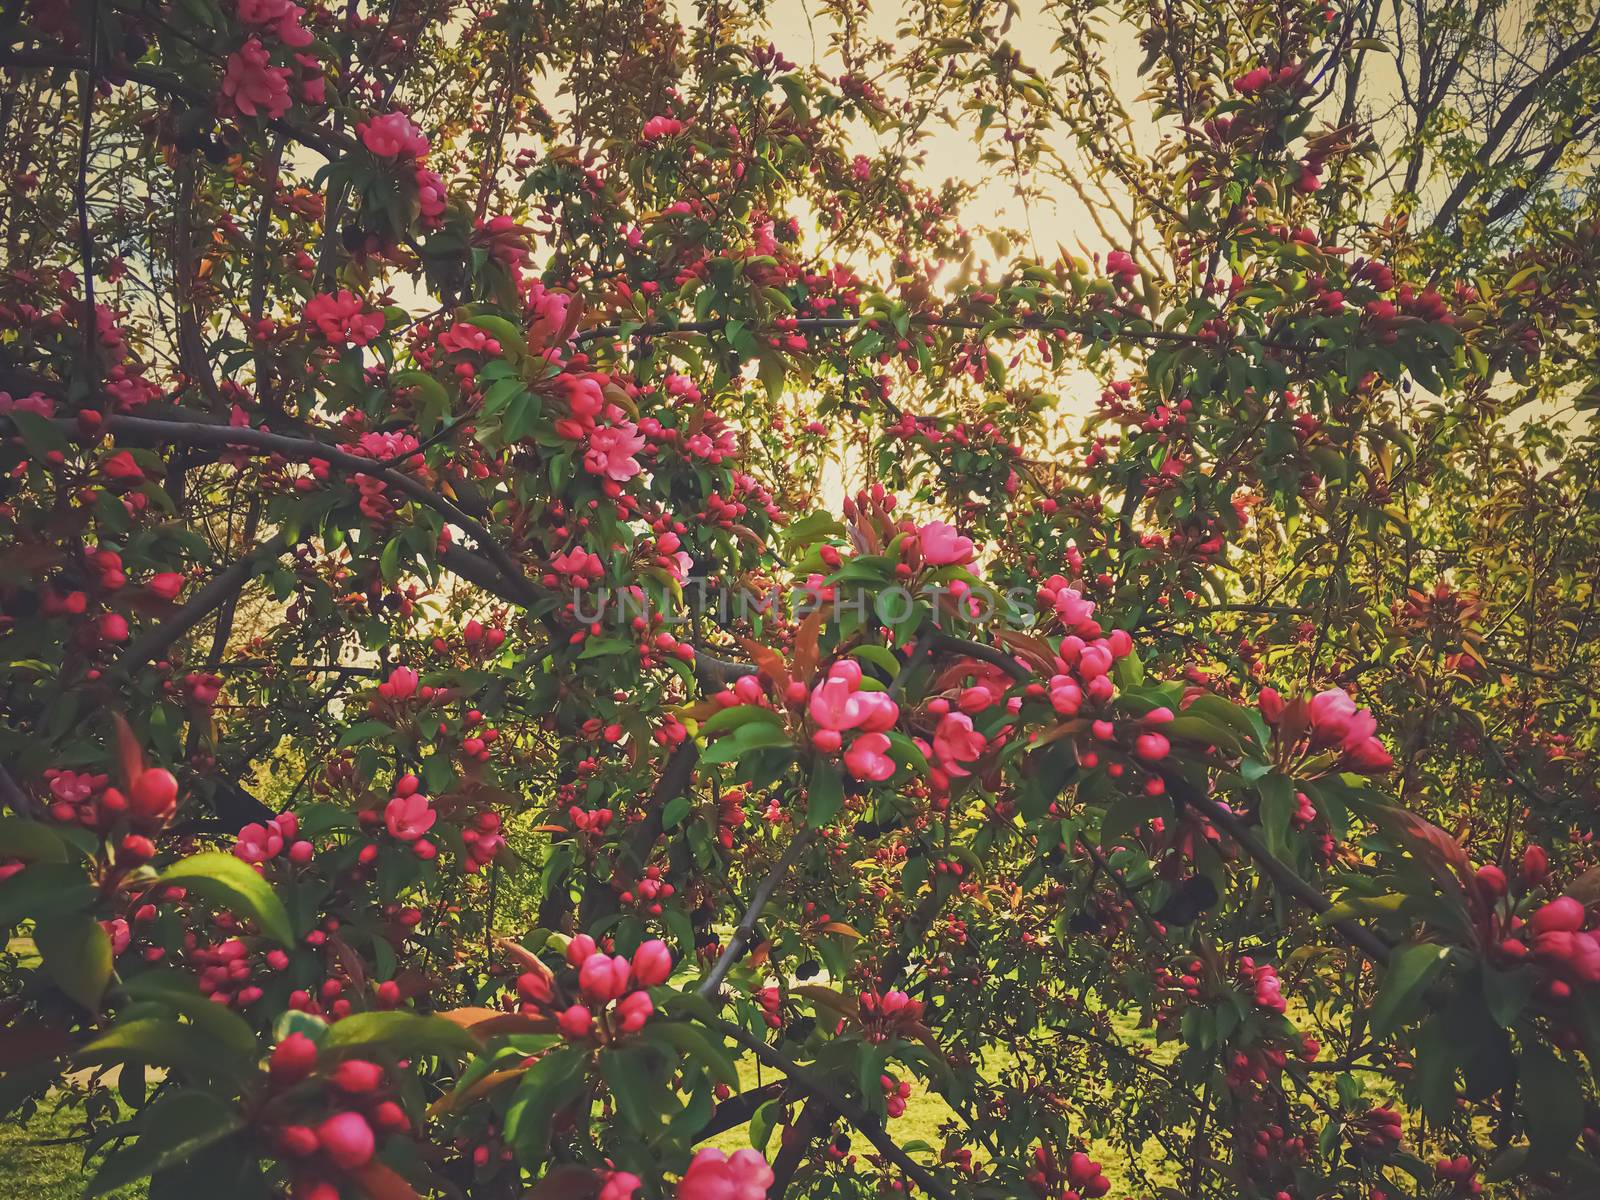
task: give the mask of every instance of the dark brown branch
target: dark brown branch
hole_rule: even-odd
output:
[[[715,993],[728,973],[742,956],[752,938],[761,915],[777,888],[812,842],[812,831],[806,831],[792,838],[788,846],[757,887],[744,914],[710,973],[697,990],[702,997],[709,997]]]
[[[694,1139],[697,1144],[749,1122],[763,1105],[782,1096],[786,1086],[779,1081],[743,1091],[718,1104],[706,1124],[699,1130]]]
[[[1333,906],[1327,897],[1278,859],[1236,815],[1208,796],[1203,795],[1180,776],[1164,771],[1162,777],[1172,796],[1195,809],[1228,834],[1261,868],[1280,890],[1288,894],[1319,915],[1328,912]],[[1332,923],[1333,927],[1351,945],[1376,963],[1386,966],[1390,961],[1391,947],[1371,931],[1353,921],[1341,920]]]
[[[102,73],[142,84],[200,109],[211,110],[214,97],[204,89],[189,85],[177,77],[155,68],[136,65],[118,64],[114,66],[102,66]],[[330,160],[336,160],[359,149],[354,139],[285,117],[269,119],[266,124],[283,135],[322,154]],[[0,68],[88,71],[91,65],[85,58],[53,51],[8,49],[0,52]]]
[[[800,1090],[831,1107],[858,1129],[882,1155],[897,1166],[922,1189],[939,1200],[954,1200],[954,1195],[925,1168],[904,1152],[885,1131],[879,1119],[812,1073],[734,1023],[717,1020],[713,1026],[755,1055],[760,1061],[780,1072]]]
[[[266,569],[288,548],[287,540],[280,532],[212,577],[207,584],[174,614],[130,643],[117,663],[114,675],[129,679],[146,664],[163,654],[181,637],[211,613],[232,600],[257,574]]]

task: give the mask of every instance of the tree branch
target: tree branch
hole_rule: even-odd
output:
[[[954,1200],[954,1194],[947,1189],[925,1168],[908,1155],[889,1137],[876,1117],[808,1070],[734,1023],[716,1019],[713,1026],[753,1053],[759,1060],[784,1074],[797,1088],[834,1109],[863,1134],[881,1154],[892,1162],[930,1195],[940,1200]]]

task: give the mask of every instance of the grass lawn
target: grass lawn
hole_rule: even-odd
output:
[[[45,1145],[38,1144],[74,1135],[74,1112],[57,1113],[47,1101],[25,1128],[10,1122],[0,1124],[0,1196],[8,1200],[78,1200],[92,1172],[84,1170],[81,1147],[77,1144]],[[140,1186],[120,1189],[108,1194],[113,1200],[133,1200],[146,1195],[146,1188]]]

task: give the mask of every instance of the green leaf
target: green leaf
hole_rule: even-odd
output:
[[[782,395],[785,383],[786,365],[783,357],[775,353],[765,353],[761,355],[758,371],[759,378],[766,390],[769,401],[776,402]]]
[[[169,1019],[152,1017],[132,1020],[118,1025],[105,1035],[78,1051],[74,1059],[82,1065],[106,1065],[134,1061],[153,1066],[178,1070],[194,1077],[209,1078],[217,1074],[221,1064],[205,1038],[196,1036],[196,1028]]]
[[[732,1058],[698,1027],[679,1021],[658,1022],[651,1031],[660,1039],[674,1046],[685,1056],[696,1061],[709,1072],[716,1081],[733,1088],[739,1087],[738,1073]]]
[[[843,807],[843,780],[838,768],[831,760],[819,757],[813,767],[808,794],[806,824],[809,829],[821,828],[834,819]]]
[[[1261,780],[1257,788],[1260,798],[1260,815],[1267,848],[1276,857],[1284,857],[1288,847],[1288,833],[1297,806],[1293,781],[1280,774],[1273,773]]]
[[[733,733],[715,741],[702,753],[700,761],[706,765],[736,761],[749,751],[766,748],[792,745],[788,736],[781,726],[764,723],[752,723],[740,727]]]
[[[23,859],[28,861],[61,863],[67,861],[66,845],[57,834],[41,822],[10,816],[0,816],[0,856]]]
[[[481,1043],[463,1028],[444,1018],[404,1012],[364,1012],[351,1015],[331,1025],[322,1040],[322,1048],[332,1050],[344,1050],[376,1046],[412,1054],[431,1053],[448,1057],[473,1054],[482,1049]]]
[[[85,1191],[85,1197],[95,1197],[144,1178],[187,1159],[242,1127],[243,1119],[229,1102],[204,1090],[186,1089],[165,1094],[140,1116],[140,1136],[135,1143],[108,1156]]]
[[[27,448],[34,457],[41,458],[52,452],[65,453],[69,448],[69,442],[64,434],[50,419],[33,412],[15,408],[6,415],[16,428]]]
[[[578,660],[587,660],[601,657],[621,655],[633,652],[636,648],[634,643],[624,639],[612,637],[589,638],[578,656]]]
[[[336,748],[343,748],[394,733],[392,726],[385,722],[377,720],[369,720],[353,724],[342,731],[336,743]]]
[[[60,989],[91,1013],[97,1012],[113,969],[113,955],[110,940],[100,922],[88,913],[75,913],[41,919],[36,925],[34,937],[46,970]]]
[[[1554,1170],[1566,1159],[1583,1125],[1585,1109],[1583,1089],[1577,1072],[1544,1044],[1530,1039],[1524,1044],[1519,1063],[1520,1090],[1531,1145],[1530,1168]]]
[[[514,1092],[506,1110],[504,1133],[506,1139],[515,1149],[519,1162],[526,1166],[544,1161],[549,1144],[552,1120],[556,1112],[577,1096],[583,1085],[586,1054],[575,1047],[547,1052],[524,1075]]]
[[[213,1038],[241,1061],[253,1065],[260,1052],[258,1040],[248,1021],[238,1014],[200,994],[191,979],[175,971],[157,969],[144,971],[123,983],[122,988],[135,1000],[162,1004],[188,1019],[199,1029]]]
[[[396,390],[413,387],[419,394],[418,411],[430,413],[437,417],[450,410],[450,399],[447,391],[440,381],[428,373],[417,370],[404,370],[396,373],[390,377],[391,386]]]
[[[1423,994],[1445,965],[1448,949],[1432,943],[1412,943],[1396,949],[1385,972],[1384,979],[1370,1013],[1370,1026],[1374,1036],[1383,1037],[1411,1019],[1415,1014]]]
[[[27,918],[39,919],[85,910],[94,900],[94,891],[81,868],[67,863],[42,862],[33,864],[4,880],[0,880],[0,927],[12,926]]]
[[[764,1154],[781,1115],[781,1106],[777,1100],[769,1100],[760,1106],[753,1115],[749,1127],[749,1138],[751,1146]]]
[[[762,722],[773,725],[781,725],[783,719],[775,710],[758,705],[736,705],[714,713],[700,724],[700,733],[708,737],[735,729],[752,722]]]
[[[618,1115],[642,1137],[647,1139],[660,1129],[663,1114],[651,1101],[670,1095],[665,1079],[651,1069],[652,1051],[638,1044],[620,1049],[609,1048],[601,1052],[599,1062],[601,1073],[616,1103]]]
[[[286,909],[268,882],[249,865],[231,854],[210,850],[180,861],[161,875],[161,883],[181,885],[211,901],[227,906],[236,913],[254,918],[262,933],[285,946],[293,946],[295,939]]]
[[[786,542],[797,547],[803,547],[835,537],[844,537],[848,530],[831,514],[822,510],[817,510],[786,525],[780,535]]]

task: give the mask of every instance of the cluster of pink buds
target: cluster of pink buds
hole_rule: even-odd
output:
[[[1441,1181],[1453,1184],[1452,1197],[1474,1197],[1482,1194],[1482,1185],[1477,1178],[1471,1159],[1465,1155],[1459,1155],[1452,1158],[1440,1158],[1435,1165],[1435,1171]]]
[[[1570,984],[1593,985],[1600,982],[1600,931],[1585,930],[1587,915],[1584,905],[1572,896],[1561,896],[1545,904],[1533,912],[1530,923],[1533,934],[1531,955],[1559,978],[1548,980],[1545,990],[1552,999],[1563,1000],[1571,995]]]
[[[310,841],[295,838],[298,832],[298,819],[294,813],[286,812],[264,823],[253,823],[245,826],[238,832],[233,850],[234,855],[247,863],[262,864],[274,859],[287,847],[289,862],[301,867],[312,859],[315,849]]]
[[[664,942],[654,938],[641,944],[630,959],[605,953],[588,934],[579,934],[569,942],[564,957],[577,970],[576,987],[578,1002],[567,1004],[570,995],[559,980],[545,970],[529,970],[517,978],[517,990],[524,1012],[552,1016],[567,1039],[580,1042],[599,1036],[604,1042],[642,1030],[655,1009],[646,989],[666,983],[673,969],[671,954]]]
[[[495,626],[485,626],[475,619],[469,619],[463,627],[463,637],[470,654],[479,655],[496,652],[504,642],[506,637],[505,629]]]
[[[625,905],[637,905],[642,912],[648,915],[660,915],[663,910],[662,902],[676,894],[676,886],[664,879],[661,867],[652,865],[646,868],[644,874],[633,887],[619,891],[618,900]]]
[[[907,1081],[898,1081],[888,1074],[881,1074],[879,1082],[884,1095],[887,1114],[891,1119],[898,1118],[904,1115],[911,1092],[911,1084]]]
[[[231,938],[213,947],[194,946],[189,948],[192,961],[198,968],[197,985],[200,993],[216,1003],[224,1003],[237,1008],[246,1008],[261,998],[262,988],[253,982],[259,970],[264,977],[267,971],[287,966],[287,956],[280,950],[269,951],[253,966],[251,946],[239,938]]]
[[[501,819],[499,813],[492,810],[485,810],[477,815],[472,822],[461,830],[466,856],[463,868],[469,874],[475,874],[493,860],[505,842],[501,829]]]
[[[1246,956],[1239,961],[1239,977],[1242,984],[1252,988],[1255,1003],[1260,1009],[1281,1014],[1286,1011],[1286,1002],[1281,994],[1281,981],[1274,967],[1269,964],[1256,964],[1252,958]]]
[[[224,683],[223,677],[213,673],[190,672],[183,677],[183,689],[185,694],[192,703],[201,708],[209,708],[214,705],[219,696]]]
[[[1081,1151],[1073,1152],[1064,1164],[1060,1162],[1053,1151],[1043,1145],[1034,1147],[1032,1167],[1025,1180],[1038,1196],[1059,1200],[1097,1200],[1110,1190],[1110,1184],[1099,1163]]]
[[[1377,1154],[1386,1154],[1398,1148],[1403,1140],[1403,1123],[1401,1114],[1388,1105],[1372,1108],[1348,1124],[1347,1133],[1358,1147]]]
[[[360,1171],[373,1161],[384,1137],[409,1135],[412,1123],[394,1097],[385,1070],[378,1064],[363,1059],[347,1059],[319,1069],[317,1044],[303,1033],[293,1032],[276,1045],[269,1059],[269,1079],[275,1093],[296,1089],[296,1099],[315,1102],[323,1115],[303,1123],[277,1123],[269,1134],[282,1157],[293,1165],[295,1200],[337,1200],[342,1193],[333,1180],[348,1172]],[[314,1079],[321,1087],[309,1093],[305,1085]]]
[[[51,768],[43,772],[52,798],[48,813],[52,819],[63,824],[80,824],[89,829],[101,828],[103,818],[97,799],[108,783],[110,777],[105,774],[90,774]]]

